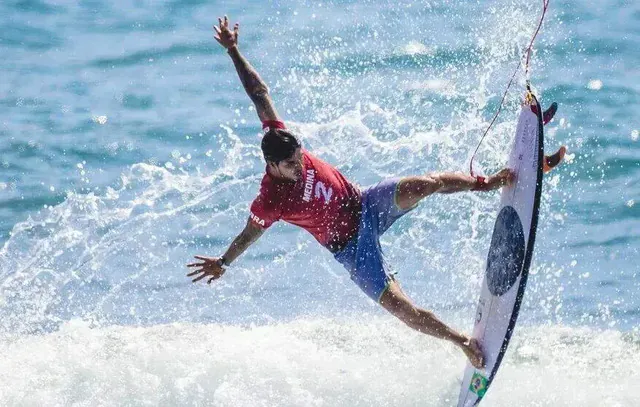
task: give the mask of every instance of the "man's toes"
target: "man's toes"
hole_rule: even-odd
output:
[[[484,362],[484,358],[482,350],[477,339],[473,338],[470,341],[470,347],[473,353],[473,358],[471,358],[471,362],[473,366],[479,369],[483,368],[485,364]]]

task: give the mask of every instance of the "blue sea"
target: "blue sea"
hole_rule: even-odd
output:
[[[281,1],[127,0],[5,0],[0,3],[0,393],[1,406],[450,406],[456,403],[466,359],[453,345],[413,332],[368,299],[350,280],[347,272],[302,229],[276,223],[213,285],[190,283],[185,265],[196,255],[220,256],[244,225],[264,171],[260,147],[260,123],[227,55],[213,39],[212,25],[225,14],[240,25],[240,49],[267,82],[278,110],[309,150],[340,169],[352,182],[365,186],[385,178],[437,171],[466,171],[474,148],[497,108],[505,86],[527,46],[542,11],[542,1],[285,0]],[[640,370],[640,3],[629,0],[552,0],[532,57],[530,79],[544,107],[557,100],[560,111],[546,129],[546,151],[567,145],[567,162],[545,177],[536,249],[520,319],[501,368],[482,406],[639,406]],[[470,332],[500,194],[465,193],[430,197],[383,236],[382,247],[404,290],[420,305],[461,331]],[[504,166],[514,131],[526,76],[520,69],[499,118],[481,146],[475,162],[488,174]]]

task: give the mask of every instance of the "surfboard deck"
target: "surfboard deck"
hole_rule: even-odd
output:
[[[533,94],[528,92],[522,105],[513,145],[510,153],[508,167],[516,172],[516,180],[513,185],[503,188],[498,214],[494,227],[486,265],[486,269],[476,313],[473,335],[479,342],[485,357],[485,369],[476,369],[469,362],[464,373],[458,404],[459,407],[475,406],[481,401],[495,377],[507,348],[514,329],[525,290],[534,247],[542,186],[544,150],[543,145],[543,119],[541,106]]]

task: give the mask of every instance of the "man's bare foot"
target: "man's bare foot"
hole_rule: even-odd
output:
[[[461,345],[461,348],[473,366],[479,369],[484,368],[485,364],[483,354],[477,339],[473,338],[469,338],[466,342]]]
[[[485,179],[483,183],[478,182],[474,188],[474,190],[479,191],[489,191],[497,189],[502,187],[511,185],[515,182],[516,176],[515,172],[509,168],[505,168],[500,171],[494,174],[489,176]]]
[[[551,155],[544,157],[543,168],[544,174],[550,171],[554,168],[561,163],[564,158],[566,151],[566,146],[561,146],[557,152]]]

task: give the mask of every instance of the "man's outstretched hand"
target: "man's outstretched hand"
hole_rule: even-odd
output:
[[[224,15],[224,18],[218,18],[219,26],[214,25],[213,27],[216,34],[214,37],[215,40],[226,49],[230,49],[237,46],[238,42],[239,29],[239,25],[237,22],[234,26],[232,32],[229,28],[229,24],[228,17]]]
[[[202,256],[193,256],[197,259],[201,260],[201,263],[195,263],[187,264],[187,268],[188,267],[200,268],[186,275],[189,277],[192,277],[201,274],[192,280],[193,284],[205,278],[206,277],[210,277],[206,284],[210,284],[213,280],[217,279],[223,275],[226,270],[219,265],[219,258],[208,257]]]

